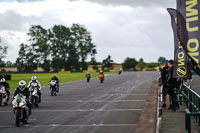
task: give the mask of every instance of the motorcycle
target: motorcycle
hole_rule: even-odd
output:
[[[15,117],[16,124],[19,128],[20,125],[20,122],[24,122],[22,123],[27,124],[28,119],[29,115],[29,110],[27,106],[27,104],[26,97],[23,95],[19,93],[20,94],[18,94],[15,96],[13,102],[12,100],[13,110]]]
[[[122,72],[120,69],[118,72],[119,76]]]
[[[101,74],[99,76],[100,83],[103,83],[104,81],[104,76],[105,75]]]
[[[4,104],[5,105],[7,105],[8,94],[7,93],[4,86],[3,85],[0,89],[0,106]]]
[[[57,86],[58,88],[56,80],[51,80],[50,82],[51,96],[56,95],[57,95],[57,88],[58,90]]]
[[[90,76],[88,75],[86,75],[86,79],[88,83],[90,80]]]
[[[38,107],[39,105],[39,97],[37,88],[35,86],[31,86],[29,89],[30,93],[30,100],[32,104],[32,108],[33,106]]]

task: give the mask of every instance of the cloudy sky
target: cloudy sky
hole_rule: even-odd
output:
[[[0,45],[8,45],[8,52],[6,60],[15,61],[18,55],[19,45],[21,43],[26,43],[28,38],[26,34],[31,25],[40,25],[46,28],[50,28],[57,24],[62,24],[66,26],[70,26],[74,23],[79,23],[85,25],[88,30],[92,33],[93,41],[96,44],[98,53],[96,57],[98,61],[102,61],[102,59],[106,58],[109,53],[115,62],[120,63],[127,57],[135,57],[138,61],[141,57],[147,62],[153,62],[157,61],[158,57],[163,56],[169,59],[173,58],[173,36],[169,14],[165,9],[169,7],[174,8],[176,5],[175,0],[0,0],[0,33],[1,41]]]

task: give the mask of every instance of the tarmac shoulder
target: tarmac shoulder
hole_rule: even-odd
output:
[[[155,133],[156,131],[157,114],[157,112],[158,92],[157,85],[158,87],[158,81],[155,80],[152,84],[147,97],[146,100],[143,111],[142,112],[136,127],[135,133]]]

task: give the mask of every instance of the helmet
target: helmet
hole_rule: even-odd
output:
[[[2,83],[6,82],[5,81],[5,78],[2,78],[0,81]]]
[[[36,76],[31,76],[33,77],[30,79],[35,80],[38,78]]]
[[[36,81],[37,77],[36,76],[32,76],[31,80],[32,78],[32,81]]]
[[[25,88],[26,82],[23,80],[22,79],[19,83],[19,88],[22,92]]]
[[[103,73],[102,69],[101,71],[100,69],[100,73]]]
[[[168,60],[165,60],[164,63],[168,63]]]

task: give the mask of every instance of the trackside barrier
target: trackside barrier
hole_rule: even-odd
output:
[[[179,102],[185,102],[187,106],[187,108],[185,110],[185,127],[186,133],[191,133],[191,117],[193,117],[197,124],[200,125],[200,95],[199,95],[194,91],[188,87],[184,85],[181,85],[183,86],[179,89],[174,89],[173,92],[174,90],[173,97],[173,107],[175,112],[176,110],[176,103]],[[180,95],[181,93],[181,97]]]

